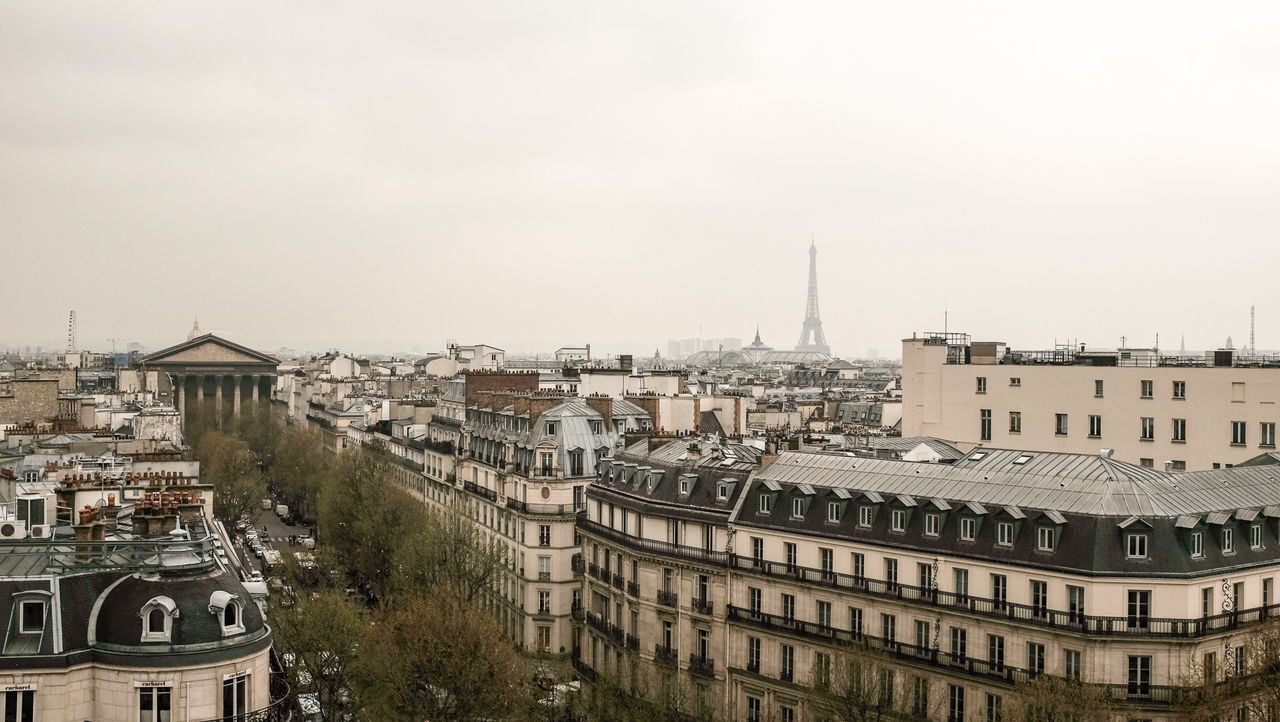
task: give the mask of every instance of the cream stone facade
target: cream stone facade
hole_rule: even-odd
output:
[[[1195,359],[1163,357],[1150,350],[1123,350],[1101,353],[1062,350],[1040,354],[1008,351],[1000,345],[970,343],[967,337],[953,334],[903,340],[903,436],[928,436],[944,439],[965,448],[976,445],[1096,454],[1101,448],[1113,448],[1116,459],[1161,469],[1169,461],[1173,469],[1199,470],[1230,466],[1275,449],[1276,426],[1280,421],[1280,360],[1241,356],[1238,352],[1220,352]]]

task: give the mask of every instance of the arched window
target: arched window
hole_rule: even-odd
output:
[[[243,623],[243,607],[241,602],[237,600],[235,596],[225,591],[219,590],[212,593],[208,608],[210,613],[216,615],[221,622],[222,635],[226,637],[242,633],[246,630]]]
[[[172,641],[173,620],[179,617],[179,611],[173,600],[166,596],[156,596],[143,605],[140,613],[143,623],[141,642],[168,642]]]
[[[230,602],[223,611],[223,623],[224,627],[236,626],[239,622],[238,614],[239,606],[236,602]]]

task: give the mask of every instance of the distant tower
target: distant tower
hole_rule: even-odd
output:
[[[795,350],[800,351],[818,352],[829,355],[830,351],[823,332],[819,311],[817,286],[816,247],[811,241],[808,290],[805,318],[803,324],[801,336]]]
[[[1251,305],[1250,310],[1250,331],[1249,354],[1256,354],[1255,335],[1254,336],[1255,328],[1255,306]]]
[[[191,330],[188,335],[187,340],[192,340],[201,336],[204,335],[198,324],[198,317],[196,317],[194,321],[193,326]]]

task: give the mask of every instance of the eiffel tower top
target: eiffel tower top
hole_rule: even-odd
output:
[[[825,339],[819,312],[817,287],[816,248],[816,242],[811,238],[808,291],[805,316],[800,339],[794,350],[816,352],[830,355],[830,349]]]

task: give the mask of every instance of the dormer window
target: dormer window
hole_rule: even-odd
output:
[[[839,523],[842,516],[842,506],[840,502],[834,501],[828,501],[826,511],[826,521],[830,523]]]
[[[938,536],[940,533],[941,519],[939,514],[935,513],[929,513],[925,515],[925,534],[929,536]]]
[[[901,509],[892,509],[891,522],[892,530],[899,532],[905,531],[906,527],[906,511]]]
[[[1221,534],[1221,549],[1224,554],[1234,553],[1234,530],[1230,528],[1223,528]]]
[[[717,499],[721,501],[726,500],[728,495],[728,488],[727,484],[720,483],[717,487]]]
[[[211,595],[209,606],[210,613],[218,615],[221,622],[222,633],[224,637],[245,632],[243,620],[243,606],[237,598],[226,591],[218,590]]]
[[[179,611],[174,601],[166,596],[157,596],[148,601],[143,607],[140,613],[143,623],[141,642],[170,642],[172,637],[173,620],[179,617]]]
[[[550,436],[556,434],[557,430],[557,424],[554,422],[546,422],[546,435]]]
[[[771,494],[765,493],[759,494],[759,501],[758,508],[759,512],[764,514],[771,513],[772,509],[772,504],[773,498]]]
[[[1010,522],[997,522],[996,529],[996,544],[1002,546],[1013,546],[1013,524]]]
[[[679,493],[682,495],[688,495],[690,488],[690,484],[688,476],[681,476],[679,483]]]
[[[791,515],[794,517],[803,517],[804,513],[804,499],[799,497],[792,498],[792,506]]]
[[[20,606],[20,634],[37,634],[42,632],[44,628],[45,604],[42,600],[27,601],[23,600]]]
[[[857,508],[859,512],[858,523],[859,527],[871,527],[874,519],[874,508],[867,505],[861,505]]]
[[[1204,546],[1203,533],[1199,531],[1191,532],[1190,539],[1190,553],[1193,558],[1200,558],[1204,557]]]
[[[1037,550],[1050,552],[1054,550],[1055,544],[1055,530],[1050,527],[1037,527]]]
[[[1126,535],[1126,557],[1132,559],[1143,559],[1147,558],[1148,552],[1148,536],[1144,533],[1134,533]]]
[[[977,521],[974,517],[962,517],[959,524],[960,530],[960,539],[963,541],[974,541],[976,537]]]

